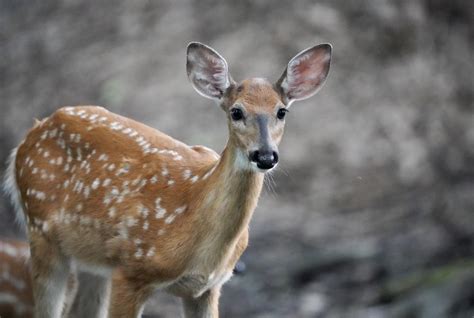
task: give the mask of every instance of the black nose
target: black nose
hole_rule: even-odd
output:
[[[251,161],[256,163],[258,168],[263,169],[270,169],[274,167],[278,162],[278,153],[274,151],[262,151],[256,150],[258,151],[252,151],[249,156]]]

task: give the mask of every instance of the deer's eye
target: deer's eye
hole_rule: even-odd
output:
[[[230,112],[232,120],[237,121],[242,120],[244,117],[243,111],[242,110],[238,108],[235,108],[230,111]]]
[[[285,117],[287,112],[289,112],[289,110],[285,108],[280,108],[277,113],[277,118],[281,120],[283,120]]]

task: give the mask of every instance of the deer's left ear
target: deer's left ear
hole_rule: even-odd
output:
[[[322,44],[304,50],[291,59],[283,74],[276,84],[280,90],[286,103],[288,104],[296,100],[302,100],[310,97],[316,93],[322,86],[328,74],[330,66],[332,47],[330,44]]]
[[[187,74],[189,79],[198,93],[205,97],[213,99],[218,99],[222,98],[226,90],[230,87],[232,80],[229,74],[227,63],[223,57],[217,52],[211,48],[199,42],[192,42],[188,45],[187,52],[187,62],[186,66],[187,70]]]

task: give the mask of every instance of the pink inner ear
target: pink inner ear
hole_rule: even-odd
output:
[[[199,58],[193,59],[195,66],[193,70],[195,80],[195,84],[200,88],[202,93],[215,97],[219,97],[229,84],[229,81],[227,73],[227,68],[225,62],[213,55],[213,52],[200,51],[197,53]]]
[[[291,62],[288,69],[287,79],[288,81],[288,96],[290,99],[294,98],[298,99],[303,98],[317,90],[327,76],[327,69],[330,57],[326,52],[320,52],[316,51],[314,52],[309,52]]]

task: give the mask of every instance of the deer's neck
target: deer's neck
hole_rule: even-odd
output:
[[[212,236],[211,240],[219,245],[224,250],[236,242],[243,230],[246,230],[258,200],[262,187],[264,178],[263,174],[248,169],[248,159],[229,141],[212,175],[201,191],[201,206],[200,213],[201,217],[205,217],[209,228],[208,236]]]

